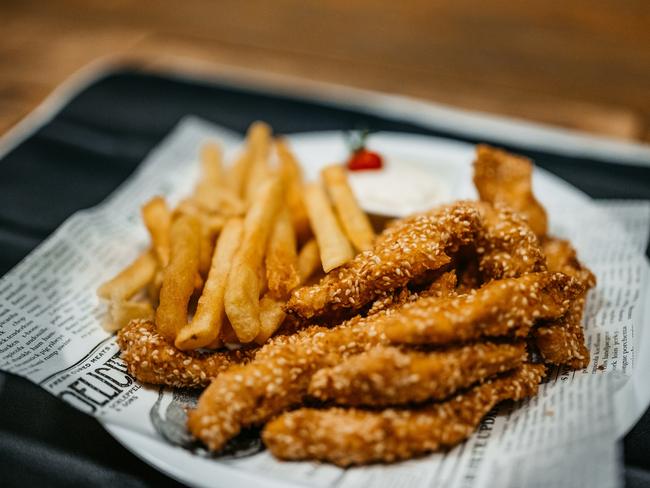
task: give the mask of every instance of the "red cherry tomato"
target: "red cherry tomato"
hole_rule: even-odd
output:
[[[383,165],[381,156],[374,152],[365,149],[361,149],[354,152],[347,163],[347,167],[350,171],[373,170],[381,169]]]

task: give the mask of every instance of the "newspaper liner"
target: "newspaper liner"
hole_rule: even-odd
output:
[[[173,203],[190,192],[198,171],[198,147],[208,138],[218,139],[229,153],[242,142],[237,134],[189,116],[146,159],[133,176],[99,206],[75,213],[46,241],[0,280],[0,369],[23,376],[82,411],[97,417],[114,433],[123,432],[122,441],[146,458],[145,445],[165,453],[155,464],[187,482],[200,485],[236,480],[244,485],[304,485],[326,487],[379,486],[448,486],[452,487],[507,486],[614,486],[620,484],[617,441],[635,422],[650,402],[650,385],[641,378],[650,365],[650,339],[646,330],[650,317],[647,307],[649,266],[644,256],[650,223],[650,202],[592,201],[554,177],[538,170],[535,183],[537,191],[549,211],[552,234],[572,239],[582,258],[598,276],[598,287],[590,293],[585,315],[586,339],[592,355],[591,365],[583,371],[555,370],[535,398],[518,405],[504,404],[487,415],[471,439],[450,451],[392,465],[377,465],[343,470],[333,466],[307,462],[278,462],[263,448],[256,431],[248,431],[234,441],[224,455],[211,457],[192,441],[184,427],[186,407],[196,401],[197,392],[167,390],[139,385],[126,371],[114,339],[99,327],[104,312],[95,294],[97,285],[122,267],[147,245],[147,236],[140,222],[140,205],[153,195],[163,194]],[[469,161],[473,147],[439,140]],[[309,161],[309,136],[303,145],[296,136],[298,155]],[[143,437],[140,446],[132,441],[135,432]],[[469,196],[467,182],[458,196]]]

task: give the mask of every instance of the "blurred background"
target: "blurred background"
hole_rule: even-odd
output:
[[[467,109],[518,117],[630,140],[650,142],[650,2],[646,0],[535,0],[519,2],[508,0],[438,0],[399,2],[394,0],[250,0],[246,1],[154,0],[0,0],[0,133],[4,132],[30,111],[56,86],[89,62],[105,56],[122,56],[145,67],[168,68],[196,67],[217,73],[236,67],[412,96]]]

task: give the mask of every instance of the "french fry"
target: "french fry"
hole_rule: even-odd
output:
[[[154,318],[154,311],[152,306],[149,302],[141,301],[126,301],[119,300],[110,302],[108,314],[105,321],[101,326],[108,332],[115,332],[128,324],[132,320],[138,319],[151,320]]]
[[[206,277],[210,269],[213,254],[215,247],[215,242],[219,231],[214,232],[214,228],[208,227],[205,222],[201,221],[200,226],[199,261],[199,275],[202,277]]]
[[[266,257],[266,275],[269,293],[276,298],[285,298],[289,295],[290,291],[298,285],[300,281],[297,268],[297,262],[296,239],[292,222],[287,206],[283,205],[278,214],[268,243]]]
[[[202,146],[200,155],[203,180],[213,186],[218,186],[223,182],[224,172],[222,164],[222,153],[218,144],[212,142],[208,142]]]
[[[241,216],[245,211],[246,205],[244,201],[234,194],[231,189],[223,185],[208,189],[204,188],[201,192],[195,193],[194,199],[191,205],[184,201],[180,207],[180,212],[189,214],[198,212],[210,214],[217,213],[229,216]]]
[[[157,260],[152,250],[147,250],[128,266],[118,273],[115,277],[101,285],[97,291],[97,295],[101,298],[111,300],[127,300],[134,296],[137,292],[143,288],[153,279],[157,266]]]
[[[260,121],[255,121],[250,126],[248,130],[247,139],[248,147],[254,159],[261,156],[265,158],[268,157],[268,153],[270,145],[271,135],[272,128],[264,122]]]
[[[262,122],[254,122],[249,130],[250,135],[249,140],[249,149],[251,160],[251,164],[249,174],[246,183],[245,197],[246,201],[250,206],[263,182],[268,179],[271,171],[268,163],[271,137],[271,128],[266,124]]]
[[[321,266],[320,253],[318,244],[314,238],[312,238],[302,247],[298,255],[298,271],[300,282],[299,284],[304,284],[316,271]]]
[[[241,219],[230,219],[218,239],[214,253],[212,257],[210,270],[200,298],[192,321],[181,329],[176,338],[175,345],[179,350],[188,350],[200,348],[212,345],[219,336],[225,316],[224,301],[225,290],[232,259],[241,242],[243,222]]]
[[[161,267],[164,268],[169,263],[170,241],[171,213],[164,199],[164,198],[157,196],[147,202],[141,209],[143,221],[150,235],[153,247]]]
[[[245,205],[239,194],[230,187],[228,179],[222,166],[222,157],[220,148],[216,144],[208,143],[201,148],[201,176],[195,188],[192,198],[184,200],[179,206],[179,210],[183,213],[194,213],[198,211],[208,213],[219,213],[231,216],[235,216],[243,214],[245,210]]]
[[[201,219],[205,215],[205,211],[201,208],[195,200],[191,198],[185,198],[180,201],[174,210],[172,214],[172,220],[177,218],[183,215],[195,217],[197,219]]]
[[[327,196],[319,183],[312,183],[305,186],[303,194],[310,222],[318,243],[323,270],[328,272],[344,264],[353,258],[354,254],[351,246],[343,232],[331,207]]]
[[[148,284],[146,288],[146,294],[151,304],[156,308],[159,302],[160,290],[162,286],[163,270],[159,268],[157,269],[153,278]]]
[[[200,248],[199,275],[203,276],[207,275],[214,250],[214,243],[216,238],[224,224],[225,220],[224,216],[210,214],[198,207],[196,203],[190,199],[183,199],[174,211],[174,218],[184,215],[193,217],[199,221],[200,225]]]
[[[229,188],[233,191],[235,195],[242,198],[246,198],[247,184],[252,166],[256,157],[253,153],[259,145],[259,140],[264,137],[264,133],[270,133],[270,128],[265,124],[261,122],[255,122],[249,126],[246,137],[246,148],[238,157],[233,165],[228,172],[227,179]]]
[[[209,211],[217,211],[220,205],[219,198],[219,187],[223,181],[223,174],[220,148],[216,145],[212,143],[207,143],[201,149],[201,173],[199,181],[196,185],[193,198],[199,206]]]
[[[359,206],[355,196],[348,182],[347,175],[343,167],[339,165],[332,165],[323,169],[321,173],[328,193],[344,230],[347,236],[358,251],[364,251],[372,249],[375,236],[372,226],[367,216]]]
[[[227,315],[237,336],[242,343],[253,341],[260,329],[259,312],[260,281],[258,275],[258,271],[263,261],[265,251],[269,236],[273,228],[276,215],[281,205],[283,191],[281,178],[273,177],[263,184],[252,203],[245,218],[242,243],[233,260],[233,264],[228,277],[225,298],[225,307]]]
[[[303,182],[301,169],[295,157],[284,139],[280,138],[275,141],[276,152],[279,158],[279,168],[282,175],[286,182],[286,199],[293,223],[297,239],[299,243],[306,242],[312,235],[312,233],[306,208],[303,200],[302,189]]]
[[[211,232],[215,235],[218,235],[220,231],[221,231],[225,224],[227,219],[219,215],[203,215],[201,220],[203,225]]]
[[[227,186],[221,186],[218,191],[219,212],[230,217],[244,216],[246,209],[246,203]]]
[[[227,176],[227,183],[229,188],[235,196],[241,198],[244,196],[245,184],[246,178],[250,169],[252,159],[250,155],[250,151],[246,150],[241,153],[235,162],[229,170]]]
[[[267,294],[262,297],[259,304],[260,310],[260,330],[255,338],[255,342],[260,345],[264,344],[276,331],[280,326],[286,317],[286,313],[284,311],[284,307],[286,300],[275,298]]]
[[[169,265],[164,270],[162,286],[160,292],[159,305],[156,311],[155,321],[159,333],[171,343],[174,342],[177,334],[187,322],[188,305],[190,297],[194,293],[199,264],[199,240],[200,225],[197,218],[187,215],[182,215],[172,222],[171,231],[171,249]]]

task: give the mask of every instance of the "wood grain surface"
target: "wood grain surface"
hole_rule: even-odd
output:
[[[55,87],[88,62],[107,56],[120,56],[145,67],[209,66],[222,73],[232,67],[245,68],[397,94],[409,95],[466,109],[506,115],[632,140],[650,142],[650,3],[646,0],[535,0],[519,2],[508,0],[439,0],[400,2],[384,0],[225,0],[221,1],[123,0],[0,0],[0,134],[34,108]]]

